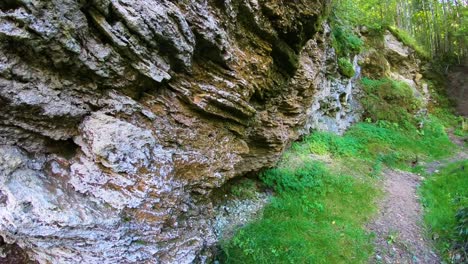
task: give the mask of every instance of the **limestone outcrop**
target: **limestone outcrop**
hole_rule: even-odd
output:
[[[341,121],[352,122],[357,116],[350,106],[354,101],[349,80],[340,77],[333,65],[336,59],[328,43],[329,31],[322,19],[328,0],[279,2],[271,0],[210,1],[162,0],[135,1],[123,0],[7,0],[0,3],[0,235],[6,243],[18,246],[34,261],[41,263],[181,263],[204,262],[209,258],[209,248],[215,241],[212,224],[212,191],[230,179],[274,165],[285,148],[308,129],[323,126],[340,131],[347,125],[337,125]]]
[[[359,55],[360,59],[359,63],[361,66],[363,75],[373,79],[388,78],[406,83],[412,88],[414,95],[427,104],[431,99],[429,93],[429,87],[424,77],[425,71],[430,68],[426,62],[411,47],[407,46],[397,38],[394,34],[387,30],[384,32],[382,40],[375,40],[376,36],[365,36],[369,32],[364,33],[364,39],[374,39],[373,42],[378,42],[378,44]]]

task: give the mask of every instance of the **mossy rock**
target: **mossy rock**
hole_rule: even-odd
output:
[[[355,71],[351,62],[346,58],[339,58],[338,63],[340,73],[341,73],[345,76],[351,78],[355,75]]]

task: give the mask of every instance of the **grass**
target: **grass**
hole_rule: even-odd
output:
[[[386,121],[380,121],[373,123],[371,121],[359,123],[350,128],[342,137],[326,132],[318,132],[306,137],[301,147],[295,147],[298,152],[310,151],[311,153],[319,155],[328,154],[341,159],[349,164],[357,160],[353,166],[356,171],[359,166],[365,166],[368,171],[372,169],[372,173],[379,173],[378,167],[386,166],[409,170],[413,167],[415,161],[430,160],[438,159],[453,154],[457,147],[451,142],[445,131],[446,129],[441,120],[434,116],[430,116],[423,120],[424,126],[419,128],[407,121],[405,126]],[[362,173],[362,168],[358,171]]]
[[[359,263],[367,259],[372,250],[371,237],[363,228],[364,224],[375,209],[372,200],[377,191],[370,182],[356,179],[350,176],[333,174],[321,163],[309,160],[300,164],[296,163],[293,169],[288,166],[282,166],[264,172],[261,177],[265,184],[276,191],[277,195],[264,210],[263,218],[250,224],[241,230],[230,240],[223,244],[224,256],[224,262],[229,263]]]
[[[438,108],[433,112],[435,112],[435,116],[442,122],[444,126],[453,128],[453,134],[461,138],[468,138],[468,119],[462,116],[454,116],[451,112],[446,109],[442,108]]]
[[[448,138],[440,121],[434,117],[429,117],[423,129],[419,130],[415,127],[407,128],[390,122],[360,123],[355,125],[345,134],[341,136],[326,132],[316,132],[304,138],[302,142],[295,143],[285,155],[279,165],[262,173],[260,177],[264,184],[274,190],[276,195],[264,211],[263,218],[253,222],[238,231],[232,239],[223,242],[222,247],[224,254],[222,259],[223,263],[365,263],[372,253],[372,235],[366,232],[365,225],[375,211],[374,199],[380,195],[377,187],[378,177],[383,167],[396,167],[410,170],[415,159],[434,159],[447,156],[454,147]],[[318,160],[330,160],[333,165],[328,165]],[[315,155],[317,160],[312,160],[311,155]]]
[[[365,226],[376,210],[375,199],[380,196],[379,177],[385,167],[396,168],[416,172],[422,172],[424,168],[416,165],[421,161],[430,161],[451,155],[458,149],[450,140],[446,132],[447,127],[453,127],[461,122],[448,111],[435,111],[435,115],[418,115],[417,110],[422,106],[422,102],[414,96],[412,89],[406,84],[388,79],[374,80],[363,78],[362,83],[365,96],[362,101],[365,112],[365,121],[354,125],[342,136],[326,132],[316,132],[303,138],[301,142],[293,143],[289,151],[285,153],[277,167],[269,169],[260,174],[260,178],[265,186],[273,190],[276,194],[264,210],[263,217],[242,228],[230,239],[222,242],[220,262],[228,263],[366,263],[373,252],[373,236],[367,232]],[[441,196],[448,191],[444,189],[441,193],[435,193],[430,195]],[[454,217],[454,211],[450,208],[448,216]],[[468,190],[466,184],[462,187]]]
[[[430,236],[435,239],[436,244],[442,255],[449,263],[461,263],[468,261],[467,257],[468,233],[468,160],[450,164],[438,173],[435,174],[425,181],[420,190],[425,210],[425,215],[424,219],[427,226],[429,228]],[[456,261],[456,254],[458,254],[463,258]]]

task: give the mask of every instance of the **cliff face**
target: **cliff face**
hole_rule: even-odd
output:
[[[348,79],[338,73],[334,51],[330,46],[330,28],[322,22],[328,0],[303,0],[279,2],[272,0],[206,1],[52,0],[7,0],[0,3],[0,244],[13,244],[2,248],[23,261],[27,256],[40,263],[180,263],[205,262],[210,256],[210,248],[216,241],[212,192],[233,178],[274,165],[288,144],[313,128],[341,132],[360,117],[359,91],[354,84],[361,71],[367,76],[375,78],[389,77],[408,82],[417,94],[427,92],[427,85],[421,82],[420,63],[413,52],[387,33],[380,45],[354,58],[355,77]]]
[[[0,2],[0,234],[7,243],[15,243],[33,259],[41,263],[127,263],[131,262],[172,263],[187,263],[204,260],[204,250],[215,242],[211,224],[212,208],[210,193],[231,178],[273,165],[287,145],[315,122],[321,99],[339,104],[340,89],[321,90],[332,57],[327,42],[328,29],[320,22],[328,1],[237,1],[188,1],[66,0],[38,1],[9,0]],[[331,119],[343,118],[334,111]]]

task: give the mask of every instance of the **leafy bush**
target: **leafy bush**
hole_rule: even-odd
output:
[[[355,75],[355,71],[351,62],[346,58],[339,58],[338,63],[339,69],[342,74],[350,78],[351,78]]]
[[[332,44],[335,49],[337,54],[341,57],[347,57],[351,54],[356,54],[360,52],[363,46],[363,41],[350,30],[344,27],[337,25],[333,27],[332,32],[333,36],[333,40]]]

